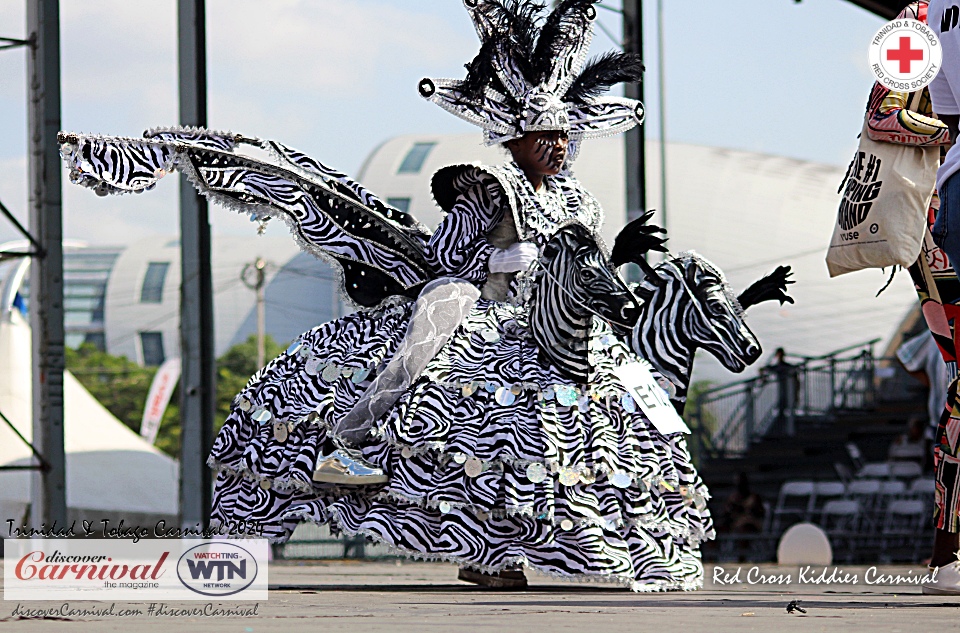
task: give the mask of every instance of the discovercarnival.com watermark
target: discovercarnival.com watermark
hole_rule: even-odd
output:
[[[743,567],[725,567],[717,565],[713,567],[711,580],[714,585],[743,585],[778,586],[795,584],[806,585],[836,585],[919,586],[923,584],[936,582],[939,568],[918,570],[911,569],[894,572],[881,571],[876,565],[863,570],[851,571],[839,567],[803,565],[790,572],[781,569],[771,570],[759,566]]]
[[[138,541],[98,539],[13,539],[4,541],[4,599],[21,601],[50,600],[127,600],[140,602],[150,600],[268,600],[268,543],[266,539],[205,540],[199,539],[147,539]]]
[[[204,605],[190,606],[172,606],[162,602],[133,607],[118,607],[115,602],[107,606],[75,606],[67,602],[53,607],[43,608],[25,606],[18,602],[11,612],[10,617],[24,619],[68,618],[89,617],[230,617],[259,617],[259,602],[249,606],[226,607],[209,602]]]

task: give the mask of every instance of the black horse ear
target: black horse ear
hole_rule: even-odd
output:
[[[787,286],[796,282],[788,278],[793,274],[790,266],[781,265],[768,275],[756,281],[739,295],[738,301],[744,310],[765,301],[778,300],[781,306],[785,303],[794,303],[794,299],[787,294]]]
[[[643,260],[645,254],[650,251],[667,252],[666,244],[667,238],[658,236],[657,234],[665,234],[666,230],[658,226],[645,224],[654,216],[655,210],[649,210],[641,216],[627,224],[619,233],[615,239],[611,255],[611,261],[616,267],[629,262],[640,264],[638,260]]]

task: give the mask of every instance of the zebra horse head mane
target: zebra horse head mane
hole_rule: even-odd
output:
[[[579,223],[571,223],[558,230],[544,248],[540,262],[542,269],[531,298],[530,317],[530,329],[538,345],[541,361],[552,365],[568,378],[580,383],[587,382],[590,369],[588,359],[588,340],[593,315],[601,317],[623,332],[629,331],[637,321],[641,309],[635,297],[627,285],[611,267],[603,249],[589,230]]]
[[[642,314],[632,334],[632,345],[634,352],[648,360],[678,388],[675,400],[684,401],[695,351],[701,347],[718,359],[726,369],[738,373],[757,360],[762,352],[759,342],[744,321],[744,309],[732,291],[722,271],[699,254],[691,251],[666,260],[651,270],[656,277],[650,276],[637,288],[638,295],[643,299]]]

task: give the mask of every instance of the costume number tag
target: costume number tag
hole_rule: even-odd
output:
[[[670,401],[667,393],[655,380],[650,372],[646,363],[635,362],[625,364],[616,368],[615,373],[622,384],[629,391],[648,418],[661,434],[667,434],[680,432],[689,434],[690,430],[676,411]]]

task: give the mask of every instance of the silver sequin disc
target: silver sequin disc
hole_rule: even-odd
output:
[[[671,381],[663,377],[656,379],[659,386],[664,389],[670,398],[675,398],[677,390],[675,384]]]
[[[503,406],[507,406],[511,405],[516,401],[516,397],[508,388],[500,387],[495,391],[495,399],[497,403]]]
[[[600,339],[600,343],[603,347],[608,348],[613,344],[614,340],[612,336],[608,335],[603,335]]]
[[[546,479],[547,473],[546,467],[541,463],[530,463],[526,469],[526,475],[529,481],[533,483],[541,483]]]
[[[473,383],[464,383],[461,388],[461,392],[464,397],[469,397],[475,393],[475,387]]]
[[[500,340],[500,335],[498,331],[493,329],[485,329],[480,332],[481,336],[486,342],[490,343],[494,343]]]
[[[560,524],[560,528],[565,531],[572,530],[574,526],[573,521],[569,519],[563,519]]]
[[[273,426],[273,431],[274,437],[278,442],[283,443],[287,440],[289,434],[289,430],[286,423],[281,421],[276,421]]]
[[[474,478],[480,475],[483,470],[483,464],[481,460],[475,457],[471,457],[464,462],[464,472],[469,477]]]
[[[401,456],[406,459],[408,459],[413,456],[413,451],[411,447],[407,446],[404,446],[401,450]]]
[[[613,486],[623,489],[629,488],[632,482],[632,477],[628,473],[620,472],[616,472],[610,475],[610,481]]]
[[[519,395],[521,394],[523,390],[523,386],[521,384],[517,383],[518,384],[513,384],[510,388],[511,393],[515,395]]]
[[[293,355],[297,353],[301,348],[303,344],[300,340],[296,340],[290,345],[286,351],[288,355]]]
[[[558,403],[564,406],[571,406],[577,402],[578,398],[578,393],[576,389],[570,386],[561,385],[556,388],[556,397]]]
[[[468,457],[465,453],[460,452],[453,455],[453,460],[458,464],[463,464],[467,461]]]
[[[551,387],[546,388],[548,389],[543,390],[542,394],[544,399],[548,401],[553,400],[555,396],[555,390]]]
[[[589,411],[589,404],[590,400],[587,396],[582,396],[578,399],[577,406],[578,404],[578,409],[581,413],[585,413]]]
[[[370,373],[370,368],[361,368],[356,370],[355,370],[351,379],[356,385],[364,381]]]
[[[267,410],[263,408],[258,408],[253,411],[252,415],[252,419],[260,423],[264,424],[270,421],[273,417],[271,413]]]
[[[332,382],[339,378],[340,373],[340,369],[337,365],[329,364],[324,367],[321,375],[322,379],[326,382]]]
[[[268,490],[270,489],[272,484],[269,480],[262,480],[259,484],[260,487],[264,490]]]
[[[485,521],[489,518],[489,514],[485,512],[481,511],[478,511],[475,516],[476,516],[477,520],[481,521]]]
[[[453,509],[450,503],[446,501],[443,501],[438,504],[438,508],[440,512],[444,514],[448,513]]]
[[[632,395],[628,393],[624,393],[621,397],[620,402],[623,409],[627,412],[632,414],[637,411],[636,403]]]
[[[241,411],[248,412],[252,408],[252,404],[249,400],[245,398],[241,398],[238,403],[238,407]]]
[[[491,381],[487,381],[489,382],[486,382],[484,387],[486,391],[490,393],[494,393],[497,390],[498,386],[497,384]]]
[[[559,480],[562,485],[567,486],[573,486],[580,482],[580,474],[571,468],[562,468],[559,474]]]
[[[315,358],[310,360],[305,363],[305,372],[311,376],[315,376],[320,372],[320,360]]]

